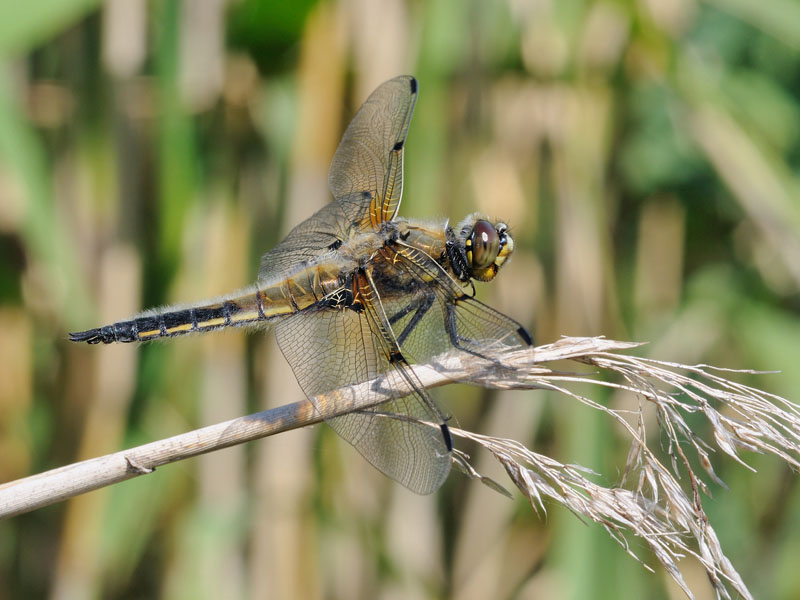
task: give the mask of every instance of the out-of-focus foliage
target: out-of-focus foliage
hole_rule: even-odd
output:
[[[232,332],[135,347],[79,347],[66,342],[66,332],[113,322],[149,306],[219,295],[254,280],[259,256],[295,224],[327,201],[327,166],[348,118],[375,85],[402,72],[418,75],[421,91],[407,146],[403,216],[459,218],[476,209],[510,221],[518,250],[496,282],[478,293],[529,326],[540,343],[568,334],[651,341],[646,352],[661,359],[780,371],[747,382],[798,401],[800,306],[800,14],[793,0],[646,0],[581,2],[548,0],[337,0],[313,2],[114,0],[102,5],[84,0],[4,4],[0,13],[0,482],[301,398],[271,337]],[[560,509],[541,522],[520,497],[512,502],[455,474],[434,497],[419,498],[384,478],[322,426],[164,468],[155,474],[0,523],[0,597],[442,597],[680,597],[663,574],[652,575],[630,560],[598,527],[587,527]],[[723,459],[713,466],[731,489],[714,488],[707,509],[727,551],[757,598],[799,597],[800,490],[797,477],[775,461],[749,456],[757,475]],[[476,389],[443,389],[443,400],[464,428],[519,440],[560,459],[592,467],[613,482],[627,453],[610,424],[586,409],[541,393],[488,394]],[[709,592],[699,568],[687,561],[684,573],[700,599]],[[636,400],[620,395],[599,399],[619,407]],[[478,467],[501,479],[484,456],[477,455]]]

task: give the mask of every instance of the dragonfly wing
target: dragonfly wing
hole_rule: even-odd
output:
[[[436,356],[454,348],[474,355],[492,360],[502,352],[532,348],[533,341],[529,333],[520,323],[470,296],[430,256],[415,248],[401,247],[392,263],[394,268],[413,275],[412,280],[416,282],[406,294],[383,294],[383,305],[404,355],[418,363],[428,362]]]
[[[373,466],[418,494],[430,494],[441,486],[450,469],[450,456],[439,427],[420,424],[415,419],[436,423],[437,415],[430,410],[430,399],[421,387],[404,397],[384,402],[387,391],[409,386],[409,372],[388,359],[388,353],[382,338],[373,332],[365,311],[320,309],[306,311],[280,321],[275,328],[277,341],[305,393],[320,412],[353,409],[352,393],[334,391],[380,379],[380,388],[361,385],[356,400],[361,410],[326,420],[336,432],[355,447]],[[320,407],[317,395],[325,394],[326,405]],[[385,415],[396,415],[400,418],[389,418]]]
[[[329,173],[329,186],[336,200],[345,205],[353,204],[360,210],[366,202],[368,210],[362,212],[362,227],[372,226],[377,229],[381,223],[393,219],[401,202],[403,171],[403,151],[407,133],[417,97],[417,80],[410,76],[401,76],[385,82],[370,95],[350,123],[335,153]]]
[[[277,245],[262,256],[258,280],[264,281],[284,276],[286,272],[306,261],[312,260],[331,251],[349,237],[352,223],[350,215],[337,203],[331,203],[326,205],[316,213],[292,229],[290,233]]]
[[[416,100],[417,83],[413,77],[402,75],[379,86],[364,103],[349,125],[335,153],[329,175],[329,185],[335,200],[293,229],[284,240],[262,257],[259,279],[263,281],[282,275],[301,262],[314,259],[347,240],[354,232],[379,229],[380,224],[393,218],[399,206],[402,193],[403,163],[403,147]]]

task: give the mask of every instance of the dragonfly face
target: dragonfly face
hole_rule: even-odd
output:
[[[257,284],[219,300],[181,308],[164,308],[96,329],[70,334],[73,341],[94,343],[133,342],[235,326],[259,325],[273,327],[280,347],[305,393],[318,409],[318,397],[350,407],[353,399],[336,395],[342,390],[379,378],[387,388],[411,392],[389,402],[373,388],[364,391],[357,410],[328,420],[330,425],[376,467],[418,494],[430,493],[440,486],[450,470],[452,442],[444,413],[419,381],[411,365],[427,363],[443,352],[456,350],[496,363],[493,356],[503,350],[532,347],[532,337],[519,323],[476,300],[471,280],[492,281],[515,248],[506,225],[473,213],[454,228],[445,223],[439,227],[396,216],[402,194],[404,145],[418,90],[415,78],[404,76],[385,82],[373,92],[350,123],[335,154],[329,175],[329,185],[335,200],[293,229],[282,242],[263,256]]]
[[[467,217],[460,226],[459,247],[463,253],[463,274],[460,279],[465,280],[472,278],[482,281],[487,282],[492,280],[513,251],[513,240],[508,232],[507,224],[500,222],[494,224],[474,214]]]

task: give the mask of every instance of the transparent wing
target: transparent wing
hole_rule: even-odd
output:
[[[426,363],[438,355],[454,348],[492,361],[500,352],[530,348],[534,344],[531,336],[520,323],[470,296],[428,255],[416,248],[401,248],[394,261],[388,261],[394,268],[412,274],[415,283],[401,293],[378,290],[394,333],[406,357],[417,363]]]
[[[417,80],[410,76],[401,76],[385,82],[370,95],[350,123],[335,153],[329,174],[329,186],[337,201],[348,203],[369,198],[369,212],[362,215],[364,228],[369,224],[376,228],[383,222],[391,220],[395,216],[401,200],[403,172],[403,150],[417,95]]]
[[[413,327],[401,343],[404,355],[413,363],[427,363],[440,354],[455,349],[495,362],[503,352],[531,348],[532,344],[530,334],[515,320],[469,296],[456,299],[436,293],[430,308]],[[393,315],[402,310],[408,301],[394,299],[383,303],[387,313]],[[395,334],[399,337],[414,315],[408,315],[392,324]]]
[[[311,260],[328,252],[340,242],[346,241],[354,231],[371,228],[378,229],[380,224],[393,218],[398,209],[402,193],[403,161],[403,146],[415,103],[417,84],[413,77],[402,75],[379,86],[364,103],[349,125],[334,156],[329,175],[329,185],[335,200],[293,229],[284,240],[262,257],[258,280],[264,281],[284,275],[289,269],[304,261]]]
[[[334,406],[351,407],[353,400],[348,394],[332,395],[331,391],[366,382],[382,376],[381,388],[392,389],[409,383],[409,374],[388,359],[389,353],[380,336],[373,332],[365,311],[320,309],[301,313],[278,322],[275,329],[277,341],[303,390],[317,408],[315,396],[325,393]],[[449,472],[450,458],[439,428],[422,425],[406,419],[397,419],[380,416],[388,413],[434,422],[439,416],[431,413],[426,392],[421,388],[408,396],[366,408],[327,421],[339,435],[349,442],[375,467],[416,493],[428,494],[439,488]],[[369,388],[358,400],[360,406],[368,406],[381,398],[380,389]]]
[[[305,261],[311,260],[331,251],[338,243],[347,239],[351,230],[352,216],[344,206],[338,203],[332,203],[325,206],[316,213],[292,229],[282,241],[262,256],[258,280],[263,281],[284,276],[287,271]]]

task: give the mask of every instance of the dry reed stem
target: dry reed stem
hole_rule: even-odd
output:
[[[594,338],[581,340],[587,347],[573,353],[582,342],[573,338],[565,338],[546,348],[566,350],[564,357],[602,369],[592,374],[543,372],[532,368],[521,379],[509,380],[504,387],[529,387],[556,390],[614,418],[630,436],[631,445],[623,478],[618,487],[604,487],[594,483],[586,476],[595,474],[583,467],[564,464],[532,451],[513,440],[494,438],[454,429],[453,434],[471,439],[490,451],[537,512],[545,511],[544,498],[555,501],[578,515],[603,525],[610,535],[638,560],[628,544],[627,536],[639,536],[689,598],[694,598],[680,571],[679,561],[688,554],[701,562],[718,598],[731,599],[731,589],[749,600],[753,597],[724,552],[703,508],[700,491],[709,494],[705,483],[695,472],[684,448],[689,448],[710,479],[724,486],[713,470],[708,454],[717,448],[751,470],[738,454],[740,449],[772,454],[786,461],[795,470],[800,469],[800,407],[780,397],[729,380],[717,373],[757,373],[720,369],[704,365],[691,366],[613,353],[609,350],[628,349],[633,345]],[[636,393],[640,401],[638,412],[613,410],[562,386],[562,382],[584,382]],[[644,411],[650,405],[657,411],[659,428],[668,438],[666,452],[671,467],[667,467],[648,446]],[[685,414],[702,413],[711,427],[714,445],[705,441],[686,423]],[[453,458],[469,475],[479,478],[496,489],[498,484],[478,475],[461,455]],[[600,380],[600,374],[616,373],[623,382]],[[688,491],[678,480],[686,477]],[[537,348],[537,363],[542,359]]]
[[[723,551],[702,506],[701,492],[708,493],[706,483],[695,473],[685,447],[693,453],[709,479],[724,485],[713,471],[708,454],[717,448],[748,468],[739,455],[739,449],[772,454],[800,470],[800,407],[784,399],[727,379],[718,373],[755,373],[751,371],[729,371],[704,365],[690,366],[621,354],[640,344],[596,338],[564,338],[550,345],[501,355],[503,367],[463,353],[448,353],[414,369],[425,388],[459,381],[499,389],[546,389],[560,392],[612,417],[630,437],[631,445],[623,478],[618,487],[603,487],[590,481],[591,470],[563,463],[531,451],[518,442],[454,429],[452,434],[473,440],[493,454],[537,512],[545,511],[545,498],[563,505],[577,515],[599,523],[637,560],[627,541],[630,535],[641,538],[689,598],[693,598],[677,564],[685,556],[694,556],[703,566],[719,598],[730,599],[730,589],[748,599],[753,597]],[[17,515],[101,487],[154,471],[157,466],[304,426],[366,407],[359,399],[365,397],[362,388],[383,391],[383,401],[409,393],[400,386],[387,391],[378,380],[351,386],[317,398],[318,412],[307,402],[300,402],[222,423],[99,458],[84,461],[0,485],[0,518]],[[564,387],[567,383],[589,383],[634,393],[639,399],[638,411],[625,411],[609,408]],[[648,446],[644,414],[647,406],[656,409],[659,428],[667,437],[668,467]],[[456,451],[452,460],[463,472],[510,496],[502,486],[476,472],[464,454]],[[712,429],[713,446],[689,427],[685,415],[703,413]],[[568,360],[597,368],[590,373],[557,372],[544,364],[559,360]],[[617,381],[604,380],[608,374],[616,375]],[[678,482],[685,477],[687,487]]]

